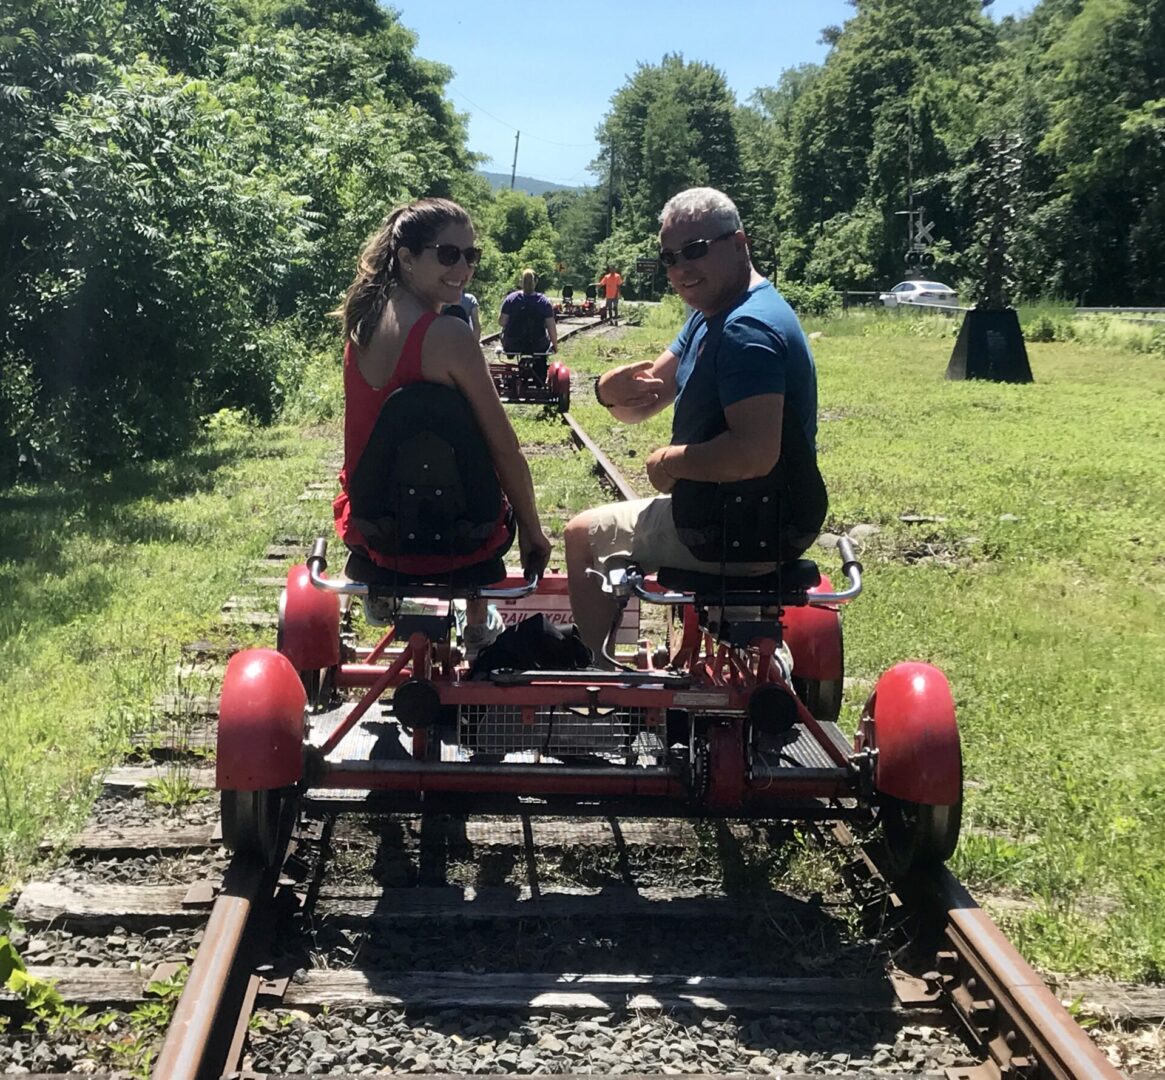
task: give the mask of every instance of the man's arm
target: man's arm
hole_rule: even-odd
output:
[[[626,423],[638,423],[659,413],[674,401],[677,394],[676,374],[679,358],[669,350],[665,350],[653,361],[644,361],[615,368],[604,373],[596,383],[596,394],[602,404],[607,407],[615,418]]]
[[[557,324],[555,319],[553,315],[544,320],[544,327],[549,337],[551,350],[556,352],[558,343]]]
[[[784,394],[759,394],[726,407],[724,413],[728,428],[723,433],[704,443],[667,446],[653,452],[646,464],[649,479],[660,492],[669,492],[677,479],[711,482],[730,482],[765,476],[775,467],[780,455]]]

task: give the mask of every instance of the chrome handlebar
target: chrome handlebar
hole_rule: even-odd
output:
[[[646,588],[644,573],[636,567],[615,566],[602,573],[592,570],[587,571],[601,578],[603,591],[618,599],[635,595],[645,602],[662,605],[675,605],[692,603],[694,594],[677,592],[658,592]],[[856,557],[852,540],[848,537],[842,537],[838,545],[842,560],[842,571],[849,583],[849,587],[839,592],[806,594],[807,606],[827,606],[848,601],[857,597],[862,591],[862,566]]]
[[[322,576],[327,567],[327,538],[320,537],[316,539],[306,561],[311,583],[315,588],[332,593],[344,595],[366,596],[369,592],[368,583],[329,579]],[[487,599],[517,599],[531,594],[537,589],[540,582],[540,575],[527,576],[523,585],[509,588],[479,588],[474,591],[473,596]],[[425,596],[424,586],[410,586],[410,596]],[[434,583],[435,587],[444,588]]]

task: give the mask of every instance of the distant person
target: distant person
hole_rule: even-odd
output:
[[[455,304],[448,305],[442,310],[442,314],[458,314],[457,308],[465,315],[465,321],[469,323],[476,338],[481,339],[481,328],[479,303],[474,294],[464,291],[459,302]]]
[[[605,302],[605,317],[609,319],[618,319],[618,306],[622,281],[621,275],[611,266],[607,266],[604,276],[600,279],[599,284],[604,290]]]
[[[558,337],[553,305],[545,295],[535,290],[536,278],[534,271],[528,268],[522,272],[522,288],[507,295],[501,307],[499,321],[502,328],[502,350],[510,356],[524,354],[543,355],[556,350]]]

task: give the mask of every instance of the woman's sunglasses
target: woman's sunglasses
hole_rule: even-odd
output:
[[[659,249],[659,261],[666,267],[675,266],[681,257],[687,261],[694,261],[703,258],[708,252],[710,245],[723,240],[734,235],[739,230],[733,229],[709,240],[701,239],[692,241],[684,245],[675,252],[668,249]]]
[[[445,266],[454,266],[462,256],[469,267],[473,267],[480,261],[482,253],[480,248],[472,247],[461,248],[453,244],[435,244],[433,245],[424,245],[426,249],[436,249],[438,262]]]

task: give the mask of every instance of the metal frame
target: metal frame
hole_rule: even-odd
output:
[[[774,637],[762,637],[746,647],[730,645],[690,619],[671,667],[655,668],[649,649],[640,652],[638,670],[500,673],[491,681],[462,681],[456,651],[418,630],[401,643],[393,626],[362,659],[340,662],[331,673],[337,689],[363,689],[360,699],[328,733],[304,742],[305,782],[316,789],[362,789],[431,808],[441,799],[541,799],[586,805],[598,813],[610,804],[641,806],[640,813],[665,816],[693,814],[770,814],[789,808],[816,817],[827,806],[832,816],[863,816],[862,793],[870,788],[876,754],[849,746],[834,724],[819,722],[794,693]],[[384,694],[409,685],[423,686],[433,722],[401,723],[405,761],[335,761],[336,751]],[[813,743],[812,762],[790,763],[780,736],[770,737],[752,717],[758,690],[779,694],[796,719],[797,731]],[[694,596],[653,590],[641,573],[612,570],[605,581],[624,605],[633,593],[650,603],[692,604]],[[503,599],[528,596],[541,586],[550,595],[566,589],[561,574],[542,581],[510,578],[499,587],[452,590],[458,595]],[[331,593],[367,595],[367,584],[326,578],[326,541],[314,545],[306,564],[312,586]],[[849,548],[843,554],[849,589],[801,598],[800,602],[833,608],[861,592],[860,568]],[[449,594],[444,585],[409,587],[409,597]],[[670,715],[672,738],[684,739],[668,747]]]

